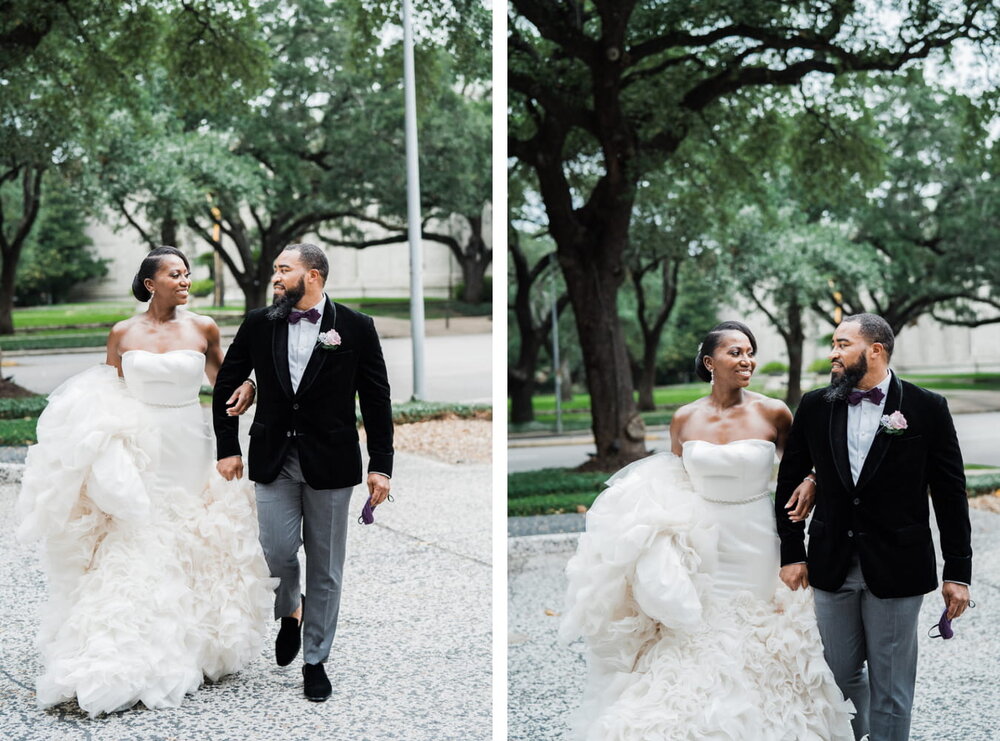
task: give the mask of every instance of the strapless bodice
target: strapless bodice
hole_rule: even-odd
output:
[[[122,370],[125,383],[130,393],[141,402],[155,406],[168,407],[186,406],[197,403],[205,368],[205,354],[194,350],[175,350],[163,353],[155,353],[143,350],[129,350],[122,354]]]
[[[723,444],[717,444],[700,440],[692,440],[684,442],[682,454],[684,466],[690,477],[695,491],[704,499],[715,502],[736,503],[751,501],[764,495],[768,490],[774,463],[775,447],[773,442],[760,439],[746,439]]]

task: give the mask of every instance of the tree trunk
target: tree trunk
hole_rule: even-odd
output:
[[[590,465],[597,469],[611,469],[645,456],[645,425],[636,408],[626,342],[617,314],[617,291],[623,276],[617,256],[623,251],[610,245],[590,251],[586,259],[576,259],[564,245],[559,245],[559,254],[575,318],[591,400],[592,426],[597,452]]]
[[[788,325],[788,330],[785,338],[789,361],[788,384],[785,401],[789,407],[794,408],[798,405],[802,395],[801,380],[803,357],[804,332],[802,318],[802,308],[798,303],[793,301],[787,311]]]
[[[172,211],[168,209],[161,223],[160,238],[162,245],[178,247],[177,232],[179,224]]]
[[[478,304],[484,302],[485,273],[489,263],[479,254],[470,256],[467,249],[466,258],[461,261],[463,281],[462,301],[471,304]]]
[[[462,270],[463,280],[462,302],[476,304],[488,301],[490,297],[484,297],[485,281],[485,274],[491,262],[492,251],[488,248],[482,231],[483,221],[481,216],[467,218],[471,229],[470,237],[464,249],[456,254]]]
[[[538,364],[539,343],[531,339],[526,340],[522,336],[520,355],[517,360],[517,364],[507,372],[507,393],[510,398],[510,424],[521,425],[535,421],[535,407],[532,401],[535,394],[535,368]]]
[[[14,330],[12,317],[17,261],[19,255],[12,254],[3,256],[2,268],[0,266],[0,335],[14,335]]]
[[[657,345],[650,347],[646,345],[639,369],[637,389],[638,393],[638,410],[643,411],[653,411],[655,407],[654,393],[656,370],[656,355]]]

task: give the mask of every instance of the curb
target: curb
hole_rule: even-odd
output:
[[[544,554],[559,554],[571,552],[575,549],[581,533],[559,533],[522,536],[508,536],[508,558],[521,558]]]

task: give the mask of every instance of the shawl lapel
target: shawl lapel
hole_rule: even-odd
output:
[[[279,319],[273,321],[274,326],[272,340],[272,348],[275,370],[281,388],[289,398],[293,396],[288,359],[288,324],[286,320]]]
[[[851,472],[847,439],[847,403],[842,401],[830,402],[829,436],[832,457],[838,474],[845,489],[849,491],[854,488]]]

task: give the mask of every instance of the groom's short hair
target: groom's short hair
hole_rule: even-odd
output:
[[[314,269],[318,271],[323,278],[324,284],[328,277],[329,271],[329,263],[325,254],[321,248],[316,245],[309,243],[290,244],[283,249],[286,251],[296,251],[300,253],[300,258],[307,269]]]
[[[872,343],[881,343],[885,349],[887,357],[891,358],[894,345],[894,333],[888,322],[883,318],[877,315],[868,313],[860,313],[847,316],[842,319],[842,323],[851,322],[860,324],[860,332],[867,342]]]

